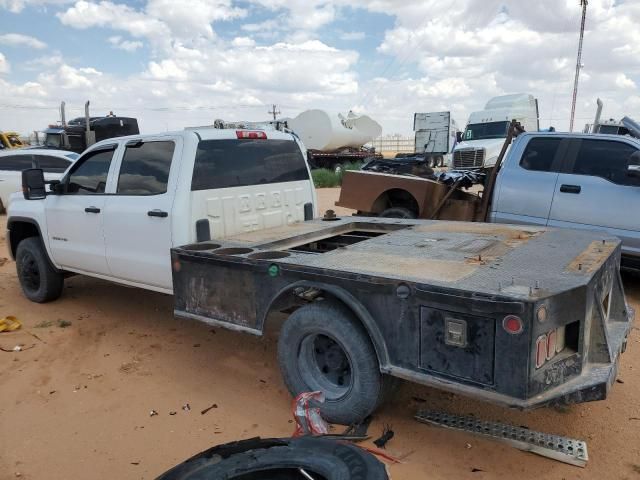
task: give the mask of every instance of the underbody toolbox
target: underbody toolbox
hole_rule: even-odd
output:
[[[555,402],[579,402],[603,399],[614,380],[620,353],[624,351],[634,312],[627,306],[619,273],[620,241],[603,233],[478,223],[351,217],[328,221],[318,220],[245,233],[223,240],[214,240],[173,249],[172,256],[176,315],[261,335],[270,311],[288,311],[307,302],[332,297],[347,305],[365,328],[376,350],[382,371],[402,378],[517,408],[531,408]]]

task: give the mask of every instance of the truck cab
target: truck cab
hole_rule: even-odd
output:
[[[12,254],[16,259],[21,284],[27,297],[36,301],[54,300],[60,294],[64,273],[73,272],[166,293],[172,293],[170,247],[303,221],[315,214],[316,197],[301,143],[292,135],[274,131],[254,131],[208,128],[197,128],[178,132],[113,138],[99,142],[89,148],[47,193],[43,189],[36,195],[14,194],[8,214],[8,237]],[[26,264],[33,266],[31,279],[24,268]],[[22,175],[38,174],[32,170]]]
[[[510,122],[514,119],[518,121],[526,131],[539,131],[537,100],[532,95],[521,93],[494,97],[488,102],[483,110],[472,113],[462,136],[462,141],[456,145],[453,154],[453,169],[471,169],[486,168],[494,166],[506,138]]]
[[[635,269],[640,268],[640,140],[629,136],[593,134],[557,133],[538,132],[521,134],[513,144],[498,175],[492,205],[491,222],[530,224],[579,229],[602,230],[621,239],[622,245],[623,264]]]

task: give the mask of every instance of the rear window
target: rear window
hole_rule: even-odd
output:
[[[36,162],[37,168],[41,168],[44,172],[49,173],[61,173],[65,172],[68,167],[71,163],[71,161],[60,157],[49,156],[43,155],[36,155]]]
[[[204,190],[297,181],[309,179],[306,164],[297,143],[290,140],[230,140],[207,140],[199,142],[195,162],[192,183],[192,190]]]
[[[11,171],[20,171],[32,168],[32,155],[9,155],[0,157],[0,170]]]

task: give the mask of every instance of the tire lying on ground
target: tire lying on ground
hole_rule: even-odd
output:
[[[303,392],[322,391],[325,395],[325,402],[312,405],[319,407],[322,417],[329,422],[348,425],[362,420],[370,414],[384,401],[394,379],[382,374],[375,350],[367,333],[351,312],[341,303],[330,300],[324,300],[305,305],[292,313],[284,323],[278,339],[278,360],[283,378],[289,390],[294,397]]]
[[[270,439],[255,438],[213,447],[185,461],[161,475],[156,480],[301,480],[309,477],[315,480],[388,480],[385,466],[375,457],[357,446],[325,438],[310,437]]]

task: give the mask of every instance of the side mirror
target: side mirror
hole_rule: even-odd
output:
[[[627,174],[632,177],[640,178],[640,165],[629,165],[627,168]]]
[[[46,196],[45,181],[43,171],[42,169],[27,169],[22,172],[22,186],[24,198],[27,200],[37,200],[44,199]]]
[[[456,139],[457,143],[461,143],[463,140],[463,133],[461,131],[457,131],[459,132],[456,132]]]

